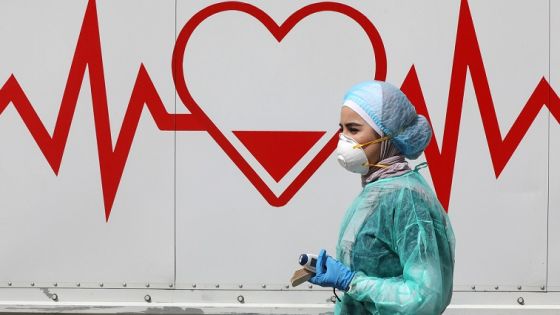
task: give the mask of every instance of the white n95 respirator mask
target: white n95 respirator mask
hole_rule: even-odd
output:
[[[364,175],[368,173],[370,166],[374,165],[370,164],[363,148],[364,147],[370,144],[378,143],[389,139],[389,137],[384,137],[361,144],[357,143],[355,140],[346,136],[342,133],[340,133],[337,147],[335,152],[339,164],[347,170],[354,173],[358,173]]]

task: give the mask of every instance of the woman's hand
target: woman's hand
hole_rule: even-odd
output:
[[[325,253],[327,252],[323,248],[318,255],[316,269],[316,275],[308,281],[312,283],[324,287],[332,287],[344,291],[348,290],[352,279],[355,273],[343,264]]]

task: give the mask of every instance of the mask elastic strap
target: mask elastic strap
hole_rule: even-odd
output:
[[[353,146],[353,149],[361,148],[370,144],[380,143],[381,142],[391,139],[391,137],[390,136],[386,136],[384,137],[379,138],[375,140],[374,140],[361,144],[357,144]]]
[[[423,162],[419,164],[415,167],[415,169],[413,170],[418,171],[422,169],[427,167],[428,166],[427,162]]]

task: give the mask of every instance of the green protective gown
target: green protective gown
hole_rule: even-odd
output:
[[[337,258],[356,273],[350,284],[350,289],[336,305],[334,314],[430,314],[441,314],[449,303],[452,295],[453,279],[455,238],[447,215],[430,187],[419,173],[417,169],[399,176],[382,179],[367,184],[348,209],[342,223],[337,246]]]

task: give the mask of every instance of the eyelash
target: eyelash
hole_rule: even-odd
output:
[[[352,133],[358,132],[360,130],[353,128],[348,128],[348,132],[349,131]],[[341,127],[339,127],[338,131],[339,133],[343,132],[343,128]]]

